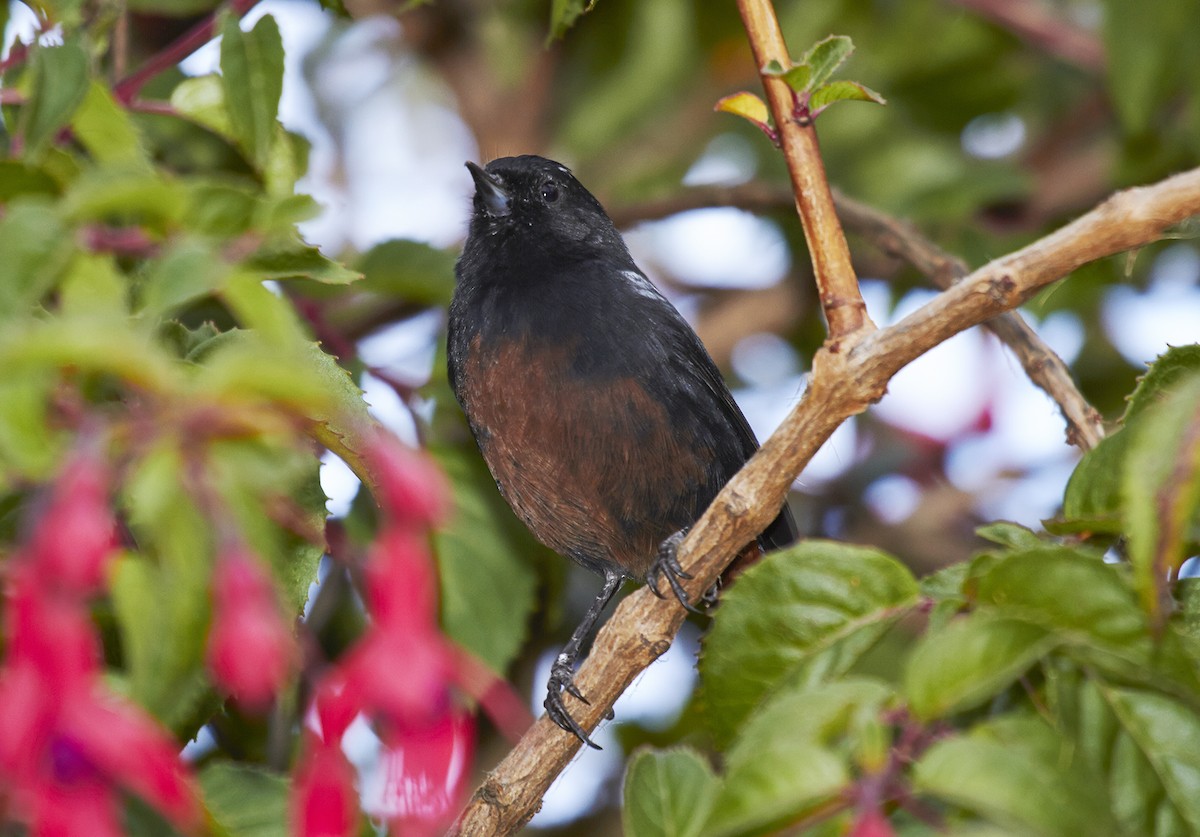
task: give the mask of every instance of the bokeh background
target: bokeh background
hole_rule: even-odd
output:
[[[760,439],[769,434],[803,393],[805,369],[824,334],[800,227],[788,200],[749,200],[752,187],[784,188],[783,159],[755,128],[712,109],[719,97],[759,86],[734,3],[709,0],[603,0],[559,38],[550,37],[547,1],[347,2],[341,15],[312,2],[270,0],[254,7],[244,25],[270,13],[280,24],[288,56],[280,118],[310,144],[309,173],[300,185],[324,206],[303,228],[307,240],[366,276],[350,295],[305,286],[319,338],[354,369],[376,414],[410,440],[433,448],[455,483],[461,514],[439,541],[443,574],[456,598],[442,602],[449,632],[514,679],[538,711],[548,662],[594,594],[598,581],[546,552],[524,533],[492,489],[445,383],[443,325],[472,188],[463,162],[525,152],[549,155],[569,165],[618,220],[640,265],[694,324],[729,379]],[[911,222],[938,245],[975,267],[1027,243],[1102,201],[1109,193],[1200,163],[1200,5],[1183,0],[780,0],[777,11],[794,54],[830,33],[849,35],[858,48],[844,74],[881,92],[889,104],[844,103],[820,117],[819,132],[831,181],[846,194]],[[903,370],[879,404],[841,428],[797,481],[790,501],[806,534],[882,546],[924,573],[971,555],[979,523],[1006,518],[1035,528],[1054,515],[1079,452],[1067,443],[1060,413],[995,338],[978,328],[954,338]],[[1200,255],[1190,229],[1170,242],[1087,266],[1035,298],[1021,313],[1070,366],[1086,398],[1113,422],[1144,365],[1167,347],[1200,339]],[[699,623],[689,623],[672,651],[644,675],[599,734],[605,750],[585,753],[561,777],[532,826],[558,834],[612,833],[623,754],[641,742],[667,743],[687,734]],[[929,280],[859,236],[850,239],[870,315],[878,324],[890,323],[932,297]],[[191,25],[186,1],[130,2],[133,47],[148,54]],[[358,482],[331,456],[321,474],[331,512],[355,526]],[[180,71],[195,75],[216,71],[219,49],[211,43],[186,60]],[[353,749],[369,798],[373,740],[365,729]],[[14,2],[4,43],[31,32],[32,14]],[[506,746],[485,728],[480,768],[493,765]],[[719,186],[748,207],[703,205]]]

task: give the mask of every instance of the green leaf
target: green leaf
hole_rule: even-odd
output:
[[[1033,718],[1009,717],[977,726],[970,734],[941,741],[929,749],[914,766],[913,783],[919,792],[967,809],[1014,833],[1039,835],[1043,837],[1067,837],[1118,833],[1100,788],[1093,782],[1091,774],[1072,762],[1070,748],[1043,721]]]
[[[1007,521],[997,521],[976,528],[975,533],[990,542],[1014,549],[1034,549],[1043,547],[1047,544],[1039,535],[1023,525]]]
[[[720,783],[705,759],[695,751],[685,747],[661,751],[637,750],[630,759],[625,774],[622,820],[625,834],[631,837],[698,837],[711,810]]]
[[[806,63],[794,64],[786,69],[776,60],[772,59],[762,68],[762,75],[780,77],[797,93],[808,92],[812,78],[812,67]]]
[[[1096,533],[1120,535],[1124,528],[1124,516],[1121,498],[1121,476],[1128,451],[1129,436],[1123,428],[1103,438],[1096,447],[1085,453],[1069,479],[1065,492],[1061,520],[1046,521],[1047,529],[1057,534]]]
[[[198,778],[210,820],[219,829],[218,834],[229,837],[287,837],[289,816],[289,784],[285,778],[252,765],[222,761],[208,764],[200,771]]]
[[[550,39],[561,38],[568,29],[572,27],[580,16],[592,10],[598,0],[552,0],[550,27]]]
[[[195,239],[184,239],[173,245],[163,256],[149,264],[149,271],[141,286],[141,315],[149,322],[155,322],[215,292],[221,287],[230,269],[207,242]]]
[[[881,95],[860,83],[851,81],[833,81],[819,87],[813,92],[809,102],[810,111],[814,117],[836,101],[867,101],[882,105],[887,103]]]
[[[175,110],[194,121],[198,124],[229,140],[235,140],[235,134],[230,113],[226,103],[225,89],[221,78],[216,73],[183,80],[175,87],[171,94],[170,103]]]
[[[257,273],[237,272],[227,278],[221,290],[222,297],[242,326],[256,331],[261,337],[282,349],[297,346],[307,341],[306,331],[290,301],[264,285],[262,276]]]
[[[68,37],[62,45],[53,47],[41,45],[34,48],[31,63],[33,79],[28,105],[22,111],[20,127],[24,137],[27,157],[37,156],[52,142],[58,131],[68,123],[88,92],[89,80],[87,51],[76,37]]]
[[[951,622],[938,632],[924,635],[910,657],[905,673],[905,688],[913,714],[928,721],[971,707],[990,699],[1005,689],[1039,659],[1055,647],[1059,641],[1054,634],[1035,624],[985,612],[975,612]]]
[[[1124,729],[1149,763],[1171,806],[1187,824],[1190,832],[1200,833],[1200,761],[1196,758],[1200,750],[1200,721],[1194,709],[1156,693],[1123,688],[1101,687],[1105,698]]]
[[[92,82],[72,121],[72,128],[75,136],[97,162],[149,167],[149,162],[143,142],[129,115],[115,100],[106,87],[98,82]]]
[[[318,248],[307,244],[297,238],[276,240],[263,246],[245,263],[246,267],[256,272],[261,279],[285,280],[295,278],[306,278],[323,284],[344,285],[360,279],[360,274],[323,255]]]
[[[81,322],[88,320],[124,325],[128,314],[128,280],[118,268],[114,257],[107,253],[85,254],[81,253],[76,255],[62,281],[58,296],[58,310],[66,319],[74,318]]]
[[[529,619],[536,604],[536,574],[524,555],[529,552],[529,537],[495,491],[494,483],[473,451],[437,446],[430,450],[453,487],[454,510],[448,524],[435,531],[433,541],[441,585],[441,623],[449,636],[500,673],[515,659],[527,636]]]
[[[264,15],[248,33],[242,31],[236,18],[228,15],[222,28],[221,56],[220,61],[225,101],[233,134],[248,159],[260,173],[267,168],[276,134],[276,118],[282,87],[284,52],[278,27],[272,15]]]
[[[48,206],[40,203],[20,202],[9,206],[0,221],[0,253],[3,253],[4,275],[0,285],[0,322],[12,317],[29,315],[31,308],[51,289],[70,261],[74,248],[71,239],[56,212]]]
[[[1124,503],[1126,508],[1129,554],[1143,606],[1157,622],[1165,619],[1170,610],[1168,580],[1192,551],[1197,539],[1197,512],[1200,507],[1200,373],[1180,384],[1167,400],[1157,405],[1125,432],[1132,434],[1124,475]]]
[[[139,166],[109,167],[87,170],[72,184],[63,201],[63,214],[70,220],[86,222],[100,222],[121,225],[144,226],[157,233],[166,233],[176,226],[183,216],[187,205],[186,191],[179,182],[164,175],[161,170],[147,169]]]
[[[1127,425],[1148,409],[1168,399],[1173,391],[1180,387],[1183,382],[1195,375],[1200,374],[1200,345],[1194,344],[1185,346],[1173,347],[1158,357],[1139,381],[1129,400],[1128,408],[1122,419],[1123,424]]]
[[[129,673],[132,697],[177,732],[188,729],[202,701],[212,696],[203,669],[204,642],[209,618],[208,588],[211,564],[211,527],[196,508],[179,481],[186,468],[169,443],[159,444],[134,467],[125,487],[128,521],[143,555],[125,557],[117,562],[112,579],[112,596]]]
[[[381,294],[393,298],[423,305],[448,305],[454,288],[455,254],[420,242],[405,240],[389,240],[375,246],[365,254],[356,267],[364,276],[357,289]]]
[[[805,86],[809,89],[816,89],[825,84],[854,51],[853,41],[847,36],[831,35],[818,42],[806,52],[800,63],[811,67],[811,77]]]
[[[1082,532],[1124,534],[1125,514],[1123,476],[1133,436],[1129,431],[1151,407],[1160,403],[1187,378],[1194,374],[1200,374],[1200,346],[1190,345],[1170,349],[1156,360],[1141,378],[1130,398],[1121,429],[1103,439],[1097,447],[1085,454],[1069,480],[1064,499],[1062,521],[1047,522],[1047,528],[1057,533],[1069,534]]]
[[[1096,644],[1116,651],[1149,650],[1149,627],[1132,591],[1118,569],[1093,556],[1078,553],[1066,547],[1041,546],[1005,557],[976,579],[976,595],[979,606],[990,605],[1007,616],[1014,616],[1054,630],[1062,637],[1084,645]]]
[[[705,833],[717,835],[775,830],[802,817],[814,807],[846,791],[852,776],[851,763],[864,730],[875,725],[880,711],[893,694],[887,686],[871,680],[851,679],[811,687],[788,686],[773,694],[745,724],[725,756],[726,772]]]
[[[8,472],[38,482],[48,481],[55,469],[64,440],[62,432],[51,423],[48,407],[52,394],[58,382],[55,376],[43,374],[39,371],[18,373],[10,368],[0,378],[0,473]]]
[[[1103,5],[1104,37],[1108,81],[1117,113],[1126,132],[1137,134],[1149,129],[1152,114],[1172,89],[1172,50],[1166,46],[1175,36],[1171,6],[1186,4],[1158,3],[1148,5],[1136,0],[1107,0]]]
[[[775,553],[747,570],[724,596],[720,614],[706,638],[700,662],[702,689],[700,697],[710,727],[718,741],[728,741],[760,702],[783,683],[813,683],[848,669],[917,598],[918,587],[909,570],[893,558],[877,550],[811,539],[788,550]]]
[[[0,160],[0,201],[7,203],[25,195],[39,195],[54,196],[60,191],[58,184],[46,171],[18,160]]]

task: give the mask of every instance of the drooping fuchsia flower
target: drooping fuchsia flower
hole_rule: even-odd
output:
[[[396,834],[413,835],[440,833],[451,820],[461,799],[472,760],[475,737],[474,720],[454,695],[461,655],[441,633],[437,620],[438,585],[426,531],[448,512],[448,495],[441,475],[429,460],[381,435],[367,453],[382,513],[382,526],[362,568],[364,602],[372,620],[365,634],[319,681],[309,715],[308,730],[293,795],[293,828],[306,837],[352,834],[357,806],[348,820],[344,815],[347,787],[353,776],[339,746],[348,725],[359,715],[369,718],[383,743],[381,805]]]
[[[213,579],[213,614],[207,649],[207,664],[216,684],[249,711],[262,711],[269,707],[286,682],[296,657],[295,642],[289,626],[284,620],[279,608],[274,587],[263,564],[244,547],[232,547],[218,556]]]
[[[68,462],[23,550],[6,561],[4,631],[8,648],[0,673],[0,795],[6,799],[8,816],[26,823],[35,837],[82,834],[104,836],[120,834],[120,790],[136,793],[184,833],[194,832],[202,821],[197,790],[173,740],[142,709],[112,693],[103,682],[100,644],[88,610],[88,597],[102,591],[112,548],[113,518],[107,506],[107,469],[87,452]]]

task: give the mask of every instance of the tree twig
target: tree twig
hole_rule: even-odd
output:
[[[1095,446],[1104,435],[1102,418],[1080,393],[1066,365],[1016,311],[1005,313],[984,324],[1012,350],[1032,382],[1044,391],[1057,403],[1066,422],[1068,442],[1086,450]],[[863,236],[884,252],[906,261],[943,291],[968,274],[968,268],[962,260],[944,251],[926,238],[912,225],[849,197],[834,189],[832,193],[838,214],[846,228]],[[613,215],[619,226],[627,226],[641,220],[652,220],[701,207],[730,206],[760,213],[776,211],[793,204],[790,192],[778,186],[753,181],[735,186],[710,186],[687,189],[667,199],[619,208]]]
[[[791,179],[795,201],[812,261],[820,302],[828,324],[828,346],[835,349],[843,338],[874,326],[869,320],[853,268],[848,246],[838,220],[819,149],[815,128],[810,118],[796,119],[794,92],[781,77],[762,75],[762,80]],[[774,60],[786,67],[791,63],[771,0],[738,0],[738,6],[759,70]]]
[[[1016,311],[1008,311],[983,324],[1012,350],[1031,381],[1049,395],[1058,405],[1067,425],[1067,442],[1085,450],[1093,448],[1104,436],[1103,420],[1078,389],[1067,365],[1041,338]],[[835,194],[839,213],[848,226],[863,234],[885,251],[907,261],[945,291],[968,274],[968,268],[962,260],[947,253],[926,239],[911,225],[843,195]]]
[[[912,360],[957,333],[1013,308],[1085,263],[1157,241],[1172,226],[1200,213],[1200,169],[1193,169],[1152,185],[1122,191],[1075,221],[1024,248],[984,266],[896,324],[874,332],[852,336],[835,349],[825,346],[815,356],[809,388],[787,419],[717,497],[680,546],[680,563],[694,577],[684,585],[689,595],[698,596],[710,587],[731,558],[772,520],[793,480],[839,424],[881,398],[891,377]],[[591,732],[629,683],[670,644],[685,615],[680,605],[643,589],[627,596],[601,631],[574,682],[591,701],[587,706],[569,698],[571,715]],[[579,749],[579,741],[543,716],[478,788],[451,832],[460,835],[509,834],[524,824],[537,809],[546,790]]]

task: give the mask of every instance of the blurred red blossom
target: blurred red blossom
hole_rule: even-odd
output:
[[[50,501],[37,518],[26,546],[7,562],[4,623],[7,651],[0,673],[0,791],[6,799],[10,816],[27,823],[34,837],[120,834],[120,789],[138,794],[181,831],[194,832],[201,820],[196,786],[178,756],[176,743],[139,707],[111,693],[102,679],[100,642],[88,611],[88,598],[102,590],[113,542],[113,517],[107,506],[108,468],[84,453],[71,459],[51,491]]]
[[[248,710],[259,711],[268,708],[286,682],[296,657],[295,644],[290,628],[281,615],[273,584],[261,562],[244,548],[237,547],[225,550],[218,558],[213,578],[213,617],[208,639],[207,663],[216,683]]]
[[[51,490],[47,504],[29,538],[28,549],[40,572],[46,576],[46,582],[83,595],[92,595],[104,589],[106,568],[115,548],[115,523],[108,501],[110,475],[107,464],[90,445],[72,455]]]
[[[375,434],[366,451],[366,461],[374,478],[378,502],[385,513],[394,523],[424,528],[444,520],[450,509],[450,495],[444,479],[436,464],[426,455],[404,445],[393,437],[383,434]]]

